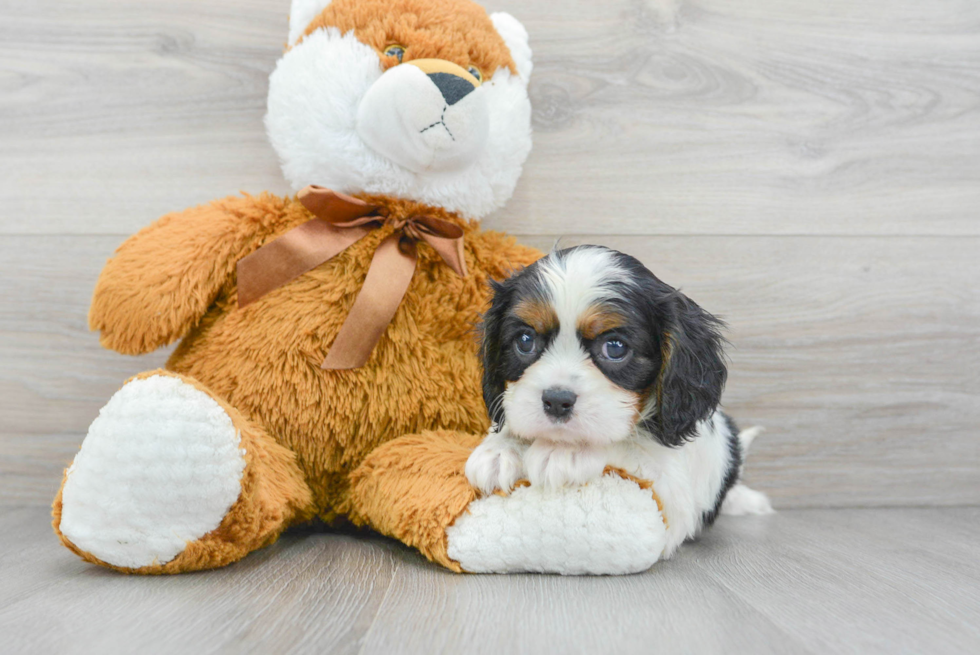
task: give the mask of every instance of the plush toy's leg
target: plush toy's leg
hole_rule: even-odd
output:
[[[418,549],[429,559],[455,571],[461,571],[460,565],[447,555],[446,530],[477,496],[463,473],[467,457],[481,440],[478,436],[446,431],[436,431],[400,437],[375,449],[351,475],[351,510],[348,515],[357,524],[367,524],[376,530]]]
[[[398,438],[376,449],[352,475],[354,519],[417,548],[431,560],[458,572],[507,572],[534,571],[568,574],[617,574],[644,571],[659,560],[666,542],[666,528],[652,485],[610,468],[601,479],[582,487],[548,491],[538,487],[522,486],[510,493],[479,498],[464,476],[465,461],[481,437],[450,432],[431,432]]]
[[[54,528],[63,543],[86,560],[121,571],[152,574],[188,571],[223,566],[273,542],[289,524],[308,517],[313,499],[291,452],[277,444],[260,428],[191,378],[160,370],[142,374],[127,382],[110,400],[92,424],[78,454],[67,471],[53,506]]]

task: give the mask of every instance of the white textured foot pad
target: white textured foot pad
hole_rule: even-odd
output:
[[[665,545],[666,531],[659,509],[650,492],[631,481],[608,475],[583,487],[549,491],[539,487],[521,487],[506,497],[494,495],[474,501],[448,530],[448,555],[469,572],[492,572],[499,573],[529,571],[568,574],[623,574],[644,571],[658,561]]]
[[[60,530],[77,547],[112,565],[132,568],[169,562],[183,551],[187,544],[215,529],[238,498],[245,461],[239,448],[240,438],[229,416],[212,397],[175,377],[155,376],[131,381],[112,397],[92,425],[69,471],[62,495],[63,506]]]

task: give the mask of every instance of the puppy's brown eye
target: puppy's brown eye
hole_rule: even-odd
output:
[[[535,335],[531,330],[527,330],[520,333],[517,337],[515,342],[515,346],[519,353],[525,355],[529,355],[534,353],[536,349],[536,340]]]
[[[391,44],[386,47],[384,51],[384,55],[388,56],[392,56],[396,57],[400,64],[402,61],[405,53],[405,49],[403,46],[396,44]]]
[[[607,340],[603,343],[601,351],[603,357],[611,361],[622,361],[627,356],[629,349],[625,342],[617,338]]]

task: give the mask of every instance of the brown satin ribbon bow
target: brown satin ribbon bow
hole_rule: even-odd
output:
[[[308,186],[298,193],[298,200],[317,217],[289,231],[240,260],[237,265],[239,307],[243,307],[334,257],[374,229],[390,223],[396,230],[381,242],[374,253],[365,281],[321,368],[326,369],[353,369],[364,365],[396,312],[413,276],[417,261],[416,243],[421,240],[427,242],[461,278],[467,275],[463,251],[463,228],[448,221],[430,215],[416,215],[401,219],[388,218],[377,213],[379,207],[349,196],[316,186]]]

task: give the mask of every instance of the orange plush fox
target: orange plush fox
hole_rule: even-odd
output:
[[[54,502],[54,527],[63,543],[86,560],[125,572],[170,573],[222,566],[272,542],[288,527],[315,517],[369,526],[419,549],[426,557],[456,571],[558,570],[542,552],[579,534],[586,505],[632,498],[589,523],[592,536],[649,545],[649,552],[614,569],[646,569],[660,554],[663,526],[655,501],[632,480],[611,478],[588,492],[569,490],[544,499],[523,488],[506,497],[478,498],[462,473],[467,457],[489,427],[481,390],[475,326],[488,298],[488,282],[536,260],[540,254],[499,233],[482,231],[476,220],[503,204],[512,193],[531,145],[527,84],[532,67],[526,31],[510,14],[489,14],[468,0],[293,0],[288,48],[270,78],[266,128],[297,198],[263,195],[228,198],[162,218],[125,242],[106,265],[95,290],[89,321],[107,348],[135,355],[181,340],[164,370],[145,372],[126,382],[94,420]],[[608,572],[601,554],[581,572]],[[556,529],[542,537],[542,514]]]

